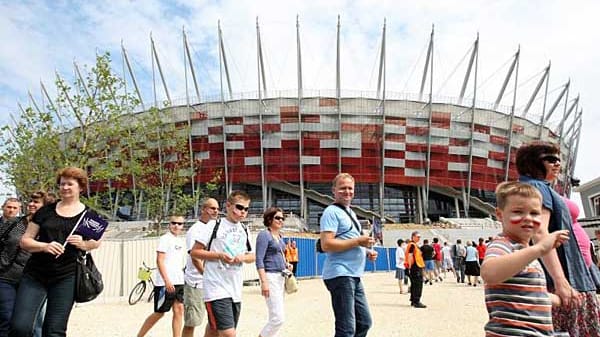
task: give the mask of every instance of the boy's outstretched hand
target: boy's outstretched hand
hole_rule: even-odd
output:
[[[550,233],[540,241],[538,243],[544,254],[545,254],[554,249],[558,247],[569,239],[569,230],[560,230]]]

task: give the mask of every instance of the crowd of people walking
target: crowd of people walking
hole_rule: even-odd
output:
[[[559,149],[551,143],[538,142],[521,146],[515,157],[520,181],[500,183],[496,190],[496,217],[502,224],[502,232],[495,237],[481,238],[459,238],[452,242],[440,237],[422,238],[420,231],[412,232],[410,238],[397,240],[395,271],[399,295],[407,294],[412,308],[427,309],[422,299],[427,287],[451,279],[464,287],[483,287],[489,320],[484,329],[487,336],[526,335],[600,336],[600,306],[596,293],[600,288],[600,275],[591,242],[577,221],[578,205],[560,196],[552,187],[560,171]],[[267,208],[263,215],[264,228],[251,244],[247,226],[243,225],[251,203],[250,197],[245,191],[234,191],[226,197],[222,218],[219,202],[211,197],[203,200],[199,218],[182,238],[185,217],[173,214],[169,219],[168,231],[160,237],[156,253],[156,268],[153,311],[142,324],[136,336],[144,337],[166,313],[172,311],[172,336],[191,337],[199,328],[206,337],[235,337],[242,308],[243,264],[254,264],[260,281],[260,293],[264,299],[267,319],[257,336],[262,337],[278,336],[285,323],[285,283],[297,273],[300,254],[296,241],[283,235],[284,210],[276,207]],[[31,194],[27,216],[19,216],[21,201],[11,197],[4,202],[0,228],[0,336],[66,336],[68,321],[74,301],[77,255],[99,248],[101,241],[75,232],[82,213],[96,213],[79,200],[88,183],[86,171],[69,166],[57,174],[60,201],[43,191]],[[367,260],[377,261],[376,240],[363,229],[351,206],[354,195],[355,180],[349,173],[339,173],[332,182],[333,203],[325,208],[320,218],[319,247],[325,255],[322,278],[331,299],[335,336],[367,336],[373,322],[362,280]]]

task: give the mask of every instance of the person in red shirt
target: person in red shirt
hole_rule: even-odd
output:
[[[436,237],[437,238],[433,238],[433,242],[432,246],[435,252],[434,259],[435,264],[434,275],[436,282],[439,280],[439,281],[443,281],[443,278],[441,277],[442,269],[442,255],[441,248],[442,248],[438,238]]]
[[[480,266],[483,262],[484,257],[485,257],[487,246],[485,243],[483,238],[479,238],[479,242],[476,248],[478,252],[479,265],[480,263]]]

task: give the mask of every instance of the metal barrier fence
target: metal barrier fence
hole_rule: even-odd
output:
[[[131,290],[138,281],[137,277],[138,269],[144,261],[149,267],[156,267],[156,248],[158,244],[158,237],[133,240],[105,240],[99,249],[93,252],[94,259],[103,276],[104,290],[97,300],[106,302],[119,300],[128,296]],[[315,245],[316,240],[308,238],[293,238],[297,243],[299,258],[297,274],[299,278],[321,277],[323,265],[325,258],[325,254],[316,252]],[[367,261],[364,271],[386,271],[395,270],[395,248],[375,247],[378,253],[378,258],[375,262]],[[243,268],[244,276],[244,281],[251,281],[258,280],[258,274],[254,264],[245,264]],[[255,243],[256,233],[250,233],[250,243]]]

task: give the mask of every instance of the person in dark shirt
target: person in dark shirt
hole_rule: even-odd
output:
[[[22,273],[23,266],[29,255],[25,252],[19,249],[19,241],[25,230],[27,223],[20,217],[18,217],[21,207],[21,202],[16,198],[7,198],[2,206],[3,215],[0,218],[0,337],[6,337],[8,334],[9,324],[13,311],[18,283]]]
[[[11,322],[10,337],[31,336],[35,321],[42,303],[47,299],[47,304],[42,335],[46,337],[66,336],[67,323],[74,303],[77,255],[81,251],[90,251],[99,247],[101,242],[85,236],[71,233],[79,219],[84,215],[84,211],[91,212],[80,200],[80,194],[86,190],[88,179],[85,171],[75,167],[68,167],[58,171],[57,180],[61,201],[44,206],[37,211],[29,223],[20,243],[21,248],[32,254],[24,268],[23,275],[17,294],[17,298]]]
[[[434,259],[435,255],[435,251],[433,247],[429,244],[429,240],[425,239],[422,246],[420,247],[425,265],[425,278],[427,283],[428,281],[431,286],[433,284],[432,281],[434,277],[435,263]]]

